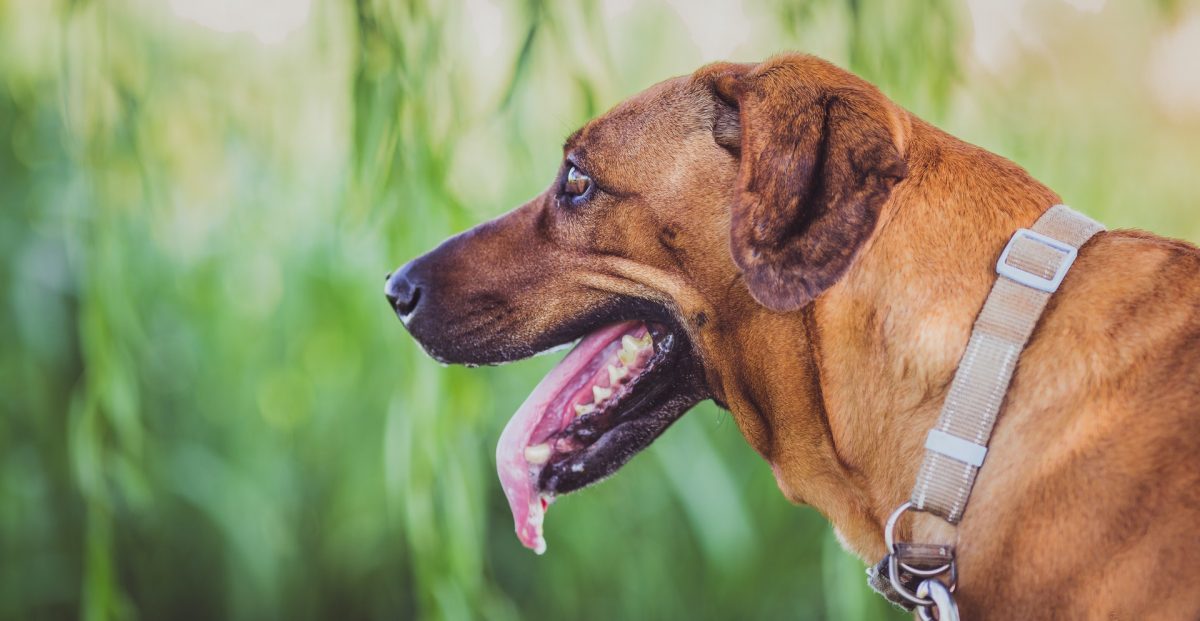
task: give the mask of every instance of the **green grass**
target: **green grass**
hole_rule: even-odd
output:
[[[820,514],[787,504],[728,416],[706,403],[609,483],[557,503],[547,526],[549,553],[539,559],[518,546],[491,461],[498,430],[553,360],[541,358],[500,369],[443,368],[424,357],[387,310],[381,294],[384,273],[448,236],[537,194],[556,169],[561,138],[596,113],[659,79],[690,71],[707,61],[678,12],[663,3],[643,2],[616,16],[602,3],[497,0],[493,3],[315,0],[306,25],[275,46],[205,28],[172,14],[169,3],[144,0],[0,0],[0,328],[0,619],[214,619],[653,619],[904,618],[866,590],[861,562],[841,550]],[[744,6],[754,17],[734,59],[757,59],[788,48],[815,52],[858,71],[909,108],[965,138],[1014,158],[1084,211],[1117,226],[1138,226],[1194,241],[1199,239],[1197,123],[1166,117],[1138,85],[1151,42],[1189,8],[1183,1],[1139,9],[1122,5],[1081,19],[1068,7],[1039,10],[1056,28],[1052,63],[1029,51],[1002,72],[988,72],[971,59],[969,20],[957,3],[897,3],[884,0],[757,0]],[[493,38],[477,36],[477,25],[496,24]]]

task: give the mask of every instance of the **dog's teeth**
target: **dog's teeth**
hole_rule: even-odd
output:
[[[527,462],[533,465],[540,465],[546,463],[552,450],[548,444],[542,444],[527,446],[524,450],[524,456]]]
[[[610,385],[615,386],[618,382],[626,377],[629,371],[624,366],[620,367],[611,364],[607,366],[607,370],[610,381]]]
[[[613,391],[611,388],[605,388],[598,386],[593,386],[592,390],[595,404],[599,404],[613,395]]]
[[[652,347],[654,341],[648,332],[640,337],[636,338],[628,334],[623,336],[621,341],[622,348],[618,355],[623,363],[627,365],[631,365],[639,353]]]
[[[595,405],[591,404],[577,404],[573,406],[577,416],[581,416],[583,415],[592,413],[596,411]]]

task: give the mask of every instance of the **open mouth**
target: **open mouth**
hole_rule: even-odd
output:
[[[542,528],[546,511],[557,495],[569,493],[608,477],[649,444],[703,396],[702,383],[689,341],[682,333],[665,322],[627,321],[600,328],[585,336],[537,386],[504,429],[497,448],[497,471],[513,515],[518,536],[523,544],[540,554],[547,548]]]

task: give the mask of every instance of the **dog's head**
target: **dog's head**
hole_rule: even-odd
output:
[[[540,548],[542,512],[552,496],[581,488],[613,473],[696,403],[707,398],[723,399],[722,378],[739,364],[738,356],[716,350],[717,336],[751,313],[786,313],[805,306],[844,275],[873,230],[892,186],[906,174],[893,108],[872,86],[824,62],[808,56],[782,56],[761,64],[716,64],[654,86],[594,120],[566,140],[561,168],[548,190],[508,214],[456,236],[391,274],[386,289],[388,300],[409,331],[433,358],[450,363],[498,365],[581,339],[577,346],[540,384],[505,429],[498,451],[498,467],[523,543]]]

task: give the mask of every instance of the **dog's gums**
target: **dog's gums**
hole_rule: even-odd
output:
[[[647,445],[695,402],[676,384],[684,354],[678,337],[662,324],[628,321],[603,327],[584,337],[541,382],[510,420],[500,438],[497,450],[497,471],[511,508],[519,541],[539,554],[544,552],[543,522],[546,509],[558,494],[568,493],[606,478]]]

